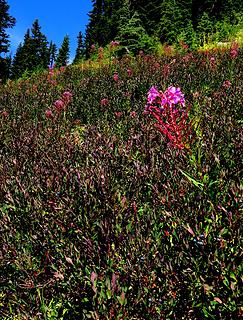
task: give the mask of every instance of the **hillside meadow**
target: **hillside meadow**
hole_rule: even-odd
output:
[[[99,319],[147,320],[179,319],[239,319],[243,315],[242,294],[242,222],[240,212],[242,205],[241,167],[242,163],[242,140],[243,50],[234,43],[231,47],[198,52],[171,53],[169,49],[162,57],[141,54],[134,58],[128,56],[120,59],[97,60],[35,74],[29,78],[8,82],[0,87],[0,320],[44,319],[52,320]]]

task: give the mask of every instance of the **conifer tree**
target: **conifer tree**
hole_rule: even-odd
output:
[[[69,43],[70,43],[69,37],[70,36],[66,35],[59,50],[58,55],[56,61],[56,65],[57,67],[66,66],[68,64],[70,49]]]
[[[23,43],[18,48],[14,57],[11,69],[12,78],[16,78],[21,77],[24,72],[32,72],[39,68],[48,68],[50,56],[48,46],[48,42],[45,35],[41,31],[41,29],[38,20],[35,20],[32,26],[31,32],[28,28],[24,38]]]
[[[74,61],[73,59],[73,64],[75,64],[79,62],[84,56],[85,50],[83,40],[83,36],[81,31],[80,31],[77,37],[78,42],[76,51]]]
[[[86,29],[86,36],[85,40],[86,46],[86,52],[88,52],[92,44],[97,44],[101,47],[104,43],[103,35],[103,31],[102,29],[104,25],[103,20],[103,0],[92,0],[93,7],[90,13],[89,14],[89,22]]]
[[[51,40],[49,48],[49,66],[52,67],[54,66],[54,63],[56,59],[57,55],[57,48],[56,44],[54,44]]]
[[[26,34],[25,33],[23,44],[21,43],[18,47],[15,54],[12,64],[11,71],[11,77],[13,78],[17,78],[21,77],[23,73],[27,71],[29,72],[33,71],[36,65],[35,60],[36,58],[33,43],[33,39],[31,38],[30,29],[27,29]]]
[[[137,11],[141,19],[146,30],[149,35],[154,35],[156,29],[156,25],[159,23],[161,16],[161,5],[162,1],[160,0],[155,0],[151,1],[145,0],[131,0],[130,2],[132,12]]]
[[[39,21],[36,19],[33,24],[31,29],[32,33],[33,49],[33,53],[35,57],[35,60],[34,67],[38,67],[47,68],[47,67],[49,63],[49,57],[48,42],[46,36],[41,32],[41,28],[39,24]]]
[[[121,16],[121,22],[117,39],[119,41],[124,53],[128,53],[137,54],[141,50],[147,52],[153,47],[153,43],[151,39],[148,35],[143,25],[138,13],[135,11],[133,15],[130,18],[128,14],[129,8],[129,3],[128,6],[123,8],[123,13],[127,15]]]
[[[1,80],[5,80],[8,76],[9,63],[9,59],[6,55],[9,50],[9,36],[6,31],[6,29],[11,28],[15,25],[16,20],[9,13],[9,6],[5,0],[0,0],[0,78]],[[1,54],[5,54],[2,58]]]
[[[166,42],[170,44],[176,43],[178,35],[182,32],[185,24],[185,22],[183,19],[182,11],[178,5],[177,1],[173,0],[167,0],[169,1],[164,1],[161,5],[161,18],[159,24],[158,23],[157,35],[160,39],[162,42]]]

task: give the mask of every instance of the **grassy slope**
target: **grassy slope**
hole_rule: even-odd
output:
[[[52,76],[44,74],[0,88],[0,145],[0,319],[235,319],[240,316],[240,250],[241,246],[240,205],[240,161],[242,94],[242,50],[233,60],[229,51],[214,51],[158,58],[149,56],[112,61],[96,68],[86,65],[70,67]],[[190,143],[191,152],[171,148],[161,134],[154,128],[152,118],[143,114],[147,92],[153,84],[164,90],[171,84],[179,86],[185,95],[193,127]],[[64,91],[72,91],[73,97],[65,112],[56,113],[53,103],[62,96]],[[53,119],[47,119],[44,112],[52,109]],[[113,79],[114,72],[118,72],[119,82]],[[109,99],[107,105],[100,104],[103,98]],[[132,76],[127,74],[127,68],[132,68]],[[224,85],[226,80],[232,82],[229,87]]]

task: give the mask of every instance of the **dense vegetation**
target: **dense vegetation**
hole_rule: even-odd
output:
[[[172,55],[170,47],[164,47],[165,54],[158,57],[141,53],[135,58],[126,56],[119,60],[112,57],[117,44],[110,45],[109,57],[105,60],[101,49],[98,60],[48,71],[16,82],[10,81],[0,88],[0,317],[4,320],[22,319],[139,319],[236,319],[242,317],[241,292],[240,285],[242,273],[242,228],[240,214],[242,202],[240,191],[240,167],[242,159],[242,71],[243,51],[235,43],[228,49],[190,53],[184,48],[184,53]],[[155,99],[157,90],[166,91],[169,86],[179,87],[185,95],[185,107],[179,110],[176,103],[166,115],[164,102]],[[173,137],[182,137],[183,144],[174,143]],[[149,105],[145,107],[149,90]]]
[[[171,44],[175,44],[179,41],[185,42],[189,47],[193,49],[209,41],[224,41],[234,32],[234,28],[242,19],[243,4],[241,0],[151,0],[142,0],[138,1],[134,0],[92,0],[93,8],[90,14],[90,20],[86,32],[86,47],[89,48],[94,43],[103,47],[113,40],[118,39],[133,52],[140,49],[147,48],[153,49],[152,43],[159,40],[163,43]],[[134,30],[144,29],[144,32],[133,39],[137,45],[136,50],[127,44],[127,25],[132,26]],[[136,16],[136,24],[132,23]]]
[[[183,45],[189,49],[194,50],[209,44],[224,44],[236,38],[243,29],[243,2],[239,0],[152,0],[148,1],[120,0],[92,0],[92,9],[89,15],[89,21],[85,33],[79,32],[77,38],[77,49],[72,63],[76,64],[92,55],[93,48],[105,48],[113,41],[120,42],[120,51],[116,53],[120,56],[124,54],[136,55],[142,49],[146,54],[150,53],[154,54],[158,52],[162,44],[168,44],[177,47]],[[9,7],[6,0],[0,0],[0,53],[6,54],[0,60],[0,78],[4,81],[8,78],[15,79],[28,76],[34,71],[46,69],[49,65],[66,66],[69,62],[69,36],[64,36],[63,42],[58,51],[54,41],[48,41],[46,36],[42,32],[38,19],[34,21],[32,27],[26,31],[23,42],[19,46],[13,58],[7,55],[9,48],[9,39],[6,29],[15,25],[15,19],[9,15]]]

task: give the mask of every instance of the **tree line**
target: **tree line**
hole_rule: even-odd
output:
[[[112,41],[120,42],[120,55],[125,53],[136,54],[141,50],[145,52],[154,52],[155,48],[158,43],[176,44],[182,41],[189,49],[194,49],[212,39],[219,41],[225,40],[232,32],[235,26],[242,22],[243,0],[138,0],[92,0],[92,9],[89,14],[89,21],[84,35],[80,31],[77,37],[77,48],[73,63],[77,63],[82,59],[89,58],[92,47],[105,47]],[[32,27],[26,31],[23,42],[19,45],[13,58],[8,55],[10,42],[6,29],[14,27],[16,20],[9,13],[9,6],[6,0],[0,0],[0,79],[5,80],[10,77],[15,79],[35,70],[54,66],[58,67],[67,65],[70,53],[69,36],[64,37],[61,47],[57,51],[57,46],[52,41],[48,42],[47,37],[43,34],[38,20],[34,21]]]

